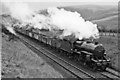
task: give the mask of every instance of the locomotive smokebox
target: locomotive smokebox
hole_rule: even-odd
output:
[[[105,50],[102,44],[97,43],[99,42],[92,43],[94,42],[84,41],[76,41],[75,44],[75,48],[80,51],[85,51],[89,52],[93,55],[99,57],[103,57],[105,52]]]

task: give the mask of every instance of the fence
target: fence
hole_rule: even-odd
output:
[[[118,37],[118,33],[114,33],[104,32],[100,32],[100,36],[109,36],[114,37]]]

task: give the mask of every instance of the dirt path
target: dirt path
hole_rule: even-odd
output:
[[[119,17],[117,16],[119,15],[115,15],[113,16],[107,17],[100,19],[96,20],[92,20],[92,22],[99,22],[109,20],[115,18]]]
[[[1,52],[2,58],[2,77],[5,78],[14,78],[18,77],[23,78],[62,78],[62,75],[46,63],[42,58],[37,56],[38,55],[34,53],[29,49],[21,42],[19,40],[15,41],[11,40],[12,41],[8,41],[8,36],[3,34],[2,35],[2,54]]]

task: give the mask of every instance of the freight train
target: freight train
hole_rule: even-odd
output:
[[[69,54],[69,56],[73,56],[71,57],[75,59],[78,61],[79,61],[85,65],[89,66],[94,70],[105,70],[110,64],[110,59],[106,58],[105,48],[104,48],[102,44],[100,44],[97,42],[92,42],[84,40],[80,40],[75,38],[71,38],[61,39],[54,36],[58,33],[53,32],[55,33],[50,32],[46,30],[32,29],[34,28],[28,29],[23,29],[24,27],[22,28],[16,28],[16,31],[23,34],[35,39],[36,39],[45,44],[50,46],[60,52]]]

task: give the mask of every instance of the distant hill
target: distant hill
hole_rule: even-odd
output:
[[[103,27],[109,30],[112,29],[118,29],[118,6],[105,6],[91,5],[81,5],[79,6],[74,6],[62,7],[60,8],[64,8],[66,10],[75,12],[76,11],[81,14],[82,17],[86,20],[92,21],[96,21],[97,22],[93,22],[99,25],[97,26]]]
[[[90,5],[82,5],[78,6],[74,6],[63,7],[61,7],[69,11],[71,11],[75,12],[76,11],[81,14],[81,16],[87,20],[95,20],[100,19],[111,16],[119,14],[118,13],[118,8],[115,6],[104,6]]]
[[[111,30],[109,29],[113,30],[117,30],[118,28],[118,17],[113,17],[113,18],[106,20],[102,21],[94,22],[95,23],[99,26],[106,28],[107,30]]]

